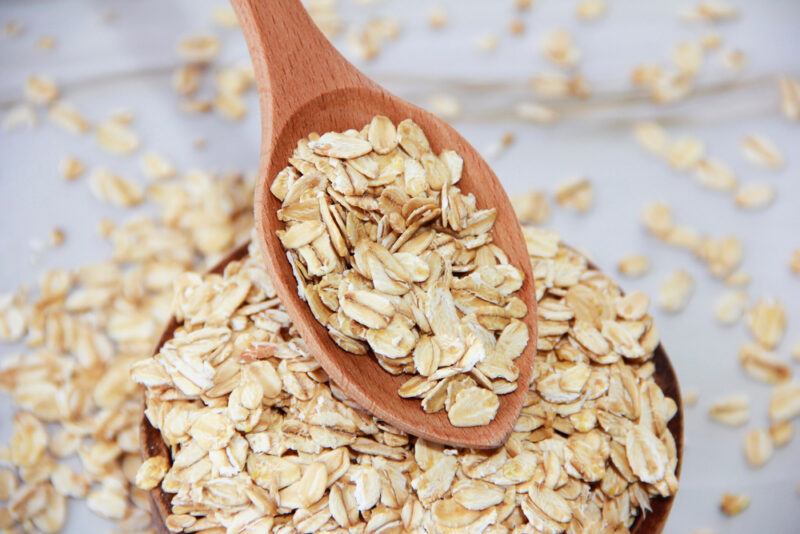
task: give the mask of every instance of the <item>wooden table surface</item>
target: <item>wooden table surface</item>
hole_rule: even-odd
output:
[[[685,311],[674,316],[655,311],[662,337],[681,379],[684,392],[699,391],[699,405],[686,410],[686,444],[681,488],[666,533],[683,534],[704,526],[722,533],[795,533],[800,519],[800,438],[780,450],[760,471],[748,468],[741,450],[746,429],[766,426],[770,388],[747,377],[737,363],[738,348],[750,338],[742,324],[724,329],[713,320],[713,301],[726,288],[687,252],[669,248],[643,233],[638,221],[643,204],[657,199],[672,205],[678,220],[712,236],[738,235],[745,244],[744,269],[754,277],[749,289],[751,297],[779,296],[786,305],[790,327],[776,354],[788,362],[790,347],[800,341],[800,278],[788,272],[790,252],[800,246],[800,125],[779,114],[776,76],[784,72],[800,78],[797,29],[800,24],[800,1],[733,2],[743,9],[738,20],[712,27],[724,38],[723,50],[736,47],[746,52],[750,63],[742,73],[734,76],[721,65],[719,53],[708,58],[699,79],[700,92],[683,103],[658,108],[629,88],[629,72],[634,64],[647,61],[667,62],[676,42],[702,37],[711,27],[678,19],[678,1],[609,0],[610,10],[599,22],[581,23],[574,18],[574,2],[540,0],[523,16],[528,30],[519,38],[505,31],[515,13],[509,0],[494,2],[447,0],[450,26],[436,33],[427,28],[426,12],[433,3],[424,0],[338,1],[344,22],[362,24],[377,14],[397,17],[403,32],[372,62],[355,61],[368,74],[398,94],[424,106],[434,93],[454,94],[461,101],[463,115],[452,123],[490,158],[497,174],[511,194],[535,188],[551,191],[556,183],[581,174],[592,179],[597,194],[592,212],[582,216],[558,208],[549,224],[609,272],[626,252],[642,252],[652,259],[655,267],[642,280],[622,280],[626,290],[640,289],[656,295],[661,280],[676,268],[686,269],[695,277],[696,291]],[[54,76],[68,98],[97,121],[122,108],[134,112],[143,146],[156,148],[173,159],[179,169],[255,170],[260,140],[255,95],[248,96],[249,114],[236,124],[211,116],[187,116],[178,110],[178,98],[170,91],[170,72],[179,62],[174,48],[180,36],[208,31],[222,39],[221,64],[247,60],[242,36],[214,25],[210,11],[222,1],[4,0],[0,6],[0,24],[15,19],[27,28],[19,39],[0,38],[0,116],[22,99],[22,83],[30,73]],[[130,215],[96,201],[83,183],[67,184],[58,175],[58,161],[72,153],[95,165],[109,165],[127,177],[144,182],[136,158],[114,157],[100,151],[92,141],[75,138],[42,121],[34,131],[0,132],[0,293],[31,282],[47,267],[72,267],[107,256],[109,250],[95,238],[95,225],[102,216],[122,220]],[[768,181],[778,189],[775,203],[764,211],[741,212],[726,195],[703,189],[689,176],[675,172],[637,147],[630,132],[633,122],[648,118],[662,119],[673,133],[701,138],[710,152],[730,164],[743,181]],[[541,58],[537,43],[543,33],[558,27],[570,28],[582,52],[581,69],[593,87],[591,100],[555,103],[564,119],[549,127],[522,122],[512,113],[516,102],[535,100],[526,82],[535,73],[556,71]],[[760,169],[744,162],[738,146],[742,136],[753,133],[767,134],[782,149],[788,164],[777,173]],[[706,411],[713,400],[736,391],[750,395],[753,415],[745,428],[733,429],[709,422]],[[722,492],[743,492],[753,497],[751,507],[735,519],[726,518],[716,509]],[[80,503],[71,503],[67,533],[107,528]],[[62,249],[31,255],[31,240],[44,241],[55,224],[67,229],[68,240]],[[478,52],[474,41],[487,33],[496,33],[500,44],[494,53]],[[0,399],[0,442],[10,435],[10,402]],[[505,132],[513,132],[516,142],[499,156],[493,148]],[[58,41],[53,51],[36,49],[35,40],[49,34]],[[353,59],[344,35],[335,42]],[[208,142],[204,151],[192,147],[199,136]]]

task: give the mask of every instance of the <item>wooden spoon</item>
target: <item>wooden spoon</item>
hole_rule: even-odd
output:
[[[684,439],[683,434],[683,414],[682,401],[678,381],[669,359],[661,344],[659,344],[654,354],[653,362],[655,366],[655,380],[666,396],[671,398],[677,403],[678,412],[667,425],[675,440],[678,463],[676,469],[676,477],[680,477]],[[674,501],[674,496],[665,499],[661,498],[653,498],[650,503],[652,509],[650,513],[637,519],[630,531],[634,534],[660,534],[663,530]],[[143,417],[140,429],[140,441],[144,459],[156,456],[162,456],[171,460],[171,452],[164,442],[159,430],[151,426],[147,418]],[[171,511],[172,494],[165,492],[160,486],[150,491],[151,502],[156,521],[156,528],[159,534],[169,534],[164,522]],[[211,273],[221,274],[230,262],[242,259],[247,254],[247,243],[235,250],[212,269]],[[163,345],[172,338],[178,325],[177,321],[172,317],[163,334],[154,353],[158,353]]]
[[[310,351],[334,382],[353,400],[379,418],[406,432],[429,440],[454,446],[480,449],[497,447],[505,442],[519,416],[531,375],[536,348],[536,307],[530,263],[521,229],[508,198],[494,173],[473,147],[452,128],[431,114],[392,95],[362,74],[338,53],[316,27],[298,0],[233,0],[252,58],[259,92],[262,115],[261,163],[255,198],[255,212],[258,241],[278,294]],[[525,281],[518,295],[527,304],[528,313],[525,319],[531,341],[516,362],[519,368],[518,389],[500,397],[500,407],[494,420],[486,426],[467,428],[452,426],[445,412],[425,414],[418,399],[402,399],[396,392],[409,375],[393,376],[382,369],[374,358],[355,356],[340,349],[313,316],[307,304],[298,297],[297,284],[276,232],[285,225],[276,217],[281,202],[270,193],[269,186],[274,178],[285,166],[298,141],[312,132],[322,133],[363,127],[376,115],[386,115],[396,124],[407,117],[416,122],[427,135],[433,150],[453,149],[464,158],[464,171],[458,186],[466,193],[474,193],[479,208],[497,208],[497,216],[492,237],[495,244],[505,251],[512,264],[524,271]]]

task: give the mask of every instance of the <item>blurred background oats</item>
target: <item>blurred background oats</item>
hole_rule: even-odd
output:
[[[800,238],[800,179],[800,58],[796,51],[800,4],[794,0],[737,1],[535,0],[308,0],[307,5],[318,24],[348,58],[387,88],[451,121],[489,160],[526,221],[553,228],[627,288],[650,293],[661,334],[682,382],[686,403],[686,445],[680,490],[667,532],[795,533],[800,516],[800,446],[791,426],[800,409],[800,389],[794,377],[800,358]],[[100,474],[113,462],[132,481],[139,466],[137,436],[130,429],[139,417],[135,390],[126,378],[129,363],[148,353],[170,306],[172,280],[186,268],[211,264],[250,232],[250,189],[260,148],[258,107],[245,46],[230,8],[222,1],[5,0],[0,7],[0,335],[3,344],[0,388],[10,393],[0,404],[0,487],[0,528],[11,524],[11,509],[37,511],[36,529],[52,531],[65,520],[67,533],[112,528],[104,518],[126,518],[120,529],[135,530],[147,517],[127,502],[125,484],[112,476],[90,487],[85,473]],[[42,426],[99,409],[94,425]],[[17,492],[18,475],[32,482],[49,476],[54,489]],[[76,358],[47,358],[45,352],[70,351]],[[73,360],[94,371],[75,375]],[[49,491],[87,500],[57,500]],[[143,504],[144,493],[133,492],[133,502]],[[13,415],[21,407],[38,415]],[[64,301],[58,313],[47,306]]]

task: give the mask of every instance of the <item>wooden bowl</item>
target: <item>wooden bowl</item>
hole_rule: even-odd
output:
[[[654,353],[653,361],[656,368],[654,379],[666,396],[672,398],[678,406],[678,412],[667,425],[674,438],[678,461],[675,474],[679,480],[681,470],[684,438],[683,433],[683,410],[680,389],[677,377],[662,344],[659,344]],[[649,514],[638,517],[630,531],[634,534],[657,534],[662,533],[674,501],[674,495],[668,498],[654,498],[651,502],[652,510]],[[151,425],[147,418],[143,416],[140,428],[140,442],[144,459],[156,456],[164,456],[171,462],[170,451],[164,442],[159,431]],[[160,486],[150,491],[152,508],[156,523],[155,527],[158,534],[170,534],[165,525],[166,518],[170,513],[172,495],[162,490]],[[247,255],[248,244],[244,244],[234,250],[208,272],[220,275],[228,263],[242,259]],[[173,316],[168,324],[157,345],[155,352],[156,354],[166,342],[172,338],[175,330],[179,325]],[[591,264],[591,268],[597,268]]]

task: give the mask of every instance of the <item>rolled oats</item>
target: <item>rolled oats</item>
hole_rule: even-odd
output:
[[[169,460],[163,456],[153,456],[145,460],[138,469],[135,476],[135,483],[138,488],[145,490],[150,490],[158,486],[169,468]]]
[[[519,319],[527,312],[515,294],[523,283],[521,271],[508,264],[504,254],[490,241],[496,210],[479,210],[473,195],[463,195],[456,185],[462,174],[463,161],[455,152],[447,150],[434,154],[422,129],[409,119],[396,126],[386,117],[377,116],[360,132],[329,133],[300,140],[288,166],[275,179],[270,190],[283,202],[277,216],[287,225],[277,233],[296,274],[301,295],[341,349],[360,355],[370,350],[387,373],[416,375],[401,387],[401,397],[420,397],[427,413],[446,409],[454,426],[485,425],[493,419],[499,405],[497,394],[513,390],[517,372],[514,362],[528,342],[527,329]],[[463,376],[479,374],[474,386],[454,392]]]
[[[754,468],[759,468],[766,464],[772,456],[774,451],[774,447],[770,433],[764,429],[754,429],[745,434],[744,449],[746,458],[750,466]]]
[[[725,325],[735,324],[740,319],[744,312],[748,302],[749,298],[746,292],[738,290],[727,291],[721,295],[716,301],[714,307],[715,318],[721,323]]]
[[[739,14],[738,9],[730,4],[727,0],[702,0],[688,8],[682,9],[680,16],[686,20],[701,22],[721,22],[737,18]]]
[[[782,155],[774,143],[768,138],[762,135],[751,134],[742,139],[741,146],[744,158],[748,161],[759,166],[770,169],[777,169],[783,166],[784,160]]]
[[[783,75],[779,80],[779,89],[781,100],[781,110],[786,117],[796,121],[800,120],[800,81]]]
[[[722,495],[720,502],[720,510],[727,516],[732,517],[740,514],[750,505],[750,497],[743,494],[738,494],[726,493]]]
[[[800,415],[800,384],[787,382],[782,384],[776,385],[773,389],[769,407],[769,414],[772,421],[778,423],[790,420]]]
[[[68,156],[61,160],[59,165],[59,169],[64,179],[71,181],[79,178],[85,171],[85,165],[78,159],[72,156]]]
[[[650,498],[675,492],[675,447],[666,425],[677,409],[646,373],[657,339],[643,294],[623,295],[611,280],[589,267],[585,258],[561,244],[555,232],[526,228],[540,306],[540,354],[524,410],[509,441],[498,450],[478,451],[452,449],[403,434],[355,407],[328,381],[293,330],[270,285],[256,250],[240,261],[229,264],[222,275],[190,276],[179,278],[173,310],[183,321],[173,337],[154,357],[135,364],[132,377],[147,388],[146,415],[174,452],[161,487],[175,494],[167,524],[177,531],[234,524],[253,529],[283,523],[299,530],[335,528],[413,528],[430,531],[455,531],[547,525],[555,531],[581,530],[587,517],[604,518],[629,527]],[[430,405],[450,406],[449,416],[479,425],[489,417],[495,398],[483,383],[513,380],[502,360],[482,360],[471,374],[446,377],[427,390],[425,374],[435,372],[433,362],[454,359],[451,350],[425,335],[417,342],[408,362],[421,370],[406,386]],[[367,320],[386,321],[384,303],[357,293],[342,303],[364,305],[353,313],[376,313]],[[207,303],[225,287],[246,287],[227,306]],[[496,343],[521,348],[523,341],[506,325]],[[606,498],[636,499],[623,510],[610,510],[602,504]],[[337,289],[316,288],[320,301],[338,303]],[[290,185],[277,193],[291,199],[297,191]],[[432,332],[438,331],[438,313],[430,325]],[[223,306],[223,315],[211,314]]]
[[[213,61],[218,55],[220,46],[218,37],[211,35],[195,35],[181,39],[178,44],[177,51],[180,57],[188,62],[196,64],[204,64]]]
[[[541,40],[540,45],[540,49],[545,58],[557,65],[568,67],[574,67],[581,58],[581,53],[575,44],[571,35],[566,29],[558,29],[546,33]]]
[[[794,433],[794,426],[792,421],[785,421],[777,422],[770,425],[769,430],[769,435],[775,447],[782,447],[788,444],[792,440]]]
[[[532,191],[526,194],[516,195],[511,199],[512,205],[519,220],[525,224],[534,224],[539,225],[548,221],[551,215],[551,209],[546,194],[542,191]],[[800,259],[798,259],[798,270],[800,273]],[[800,251],[797,256],[800,258]]]
[[[763,346],[769,349],[774,349],[783,338],[786,328],[787,321],[784,307],[780,300],[772,298],[761,298],[754,305],[747,313],[747,324],[753,337]]]
[[[137,134],[129,127],[128,122],[113,117],[97,125],[95,136],[101,148],[113,154],[130,154],[137,150],[139,146],[139,139]]]
[[[749,420],[750,412],[749,399],[746,395],[740,394],[736,394],[716,401],[709,407],[709,416],[714,420],[720,423],[731,426],[739,426],[743,425]]]
[[[440,29],[445,27],[448,23],[448,16],[447,12],[443,6],[438,5],[431,8],[428,12],[427,17],[429,26],[434,29]]]
[[[607,5],[605,0],[581,0],[576,7],[576,14],[579,19],[584,20],[594,20],[603,16],[607,10]]]
[[[49,120],[56,125],[69,132],[76,135],[82,134],[88,132],[91,126],[89,122],[81,115],[77,108],[70,104],[63,101],[58,101],[49,108],[48,115]]]
[[[50,104],[58,98],[59,94],[59,90],[55,82],[50,77],[41,75],[30,75],[26,81],[24,89],[26,98],[33,104],[40,105],[45,105]]]
[[[748,58],[745,52],[739,49],[732,49],[724,52],[721,57],[722,64],[729,70],[735,72],[740,72],[747,66]]]
[[[740,349],[739,356],[740,363],[744,369],[751,377],[764,382],[774,384],[786,381],[791,378],[791,369],[788,364],[782,362],[776,358],[773,354],[768,352],[758,345],[754,344],[746,344]]]
[[[620,259],[617,264],[617,270],[624,276],[631,278],[640,278],[649,272],[650,268],[650,261],[647,256],[640,254],[630,254]]]
[[[144,154],[140,161],[142,172],[147,176],[154,179],[166,179],[174,177],[176,173],[176,171],[172,163],[162,156],[155,152],[150,151]]]
[[[687,304],[694,290],[694,278],[686,271],[682,270],[678,270],[669,275],[663,282],[659,291],[659,305],[666,311],[675,313],[681,311]]]
[[[748,183],[740,186],[736,192],[734,199],[737,206],[742,208],[751,210],[762,209],[770,205],[773,201],[776,193],[774,188],[771,184],[765,183]]]
[[[143,191],[137,184],[111,172],[105,168],[96,168],[89,177],[89,187],[94,196],[100,200],[114,205],[120,207],[128,207],[140,204],[144,199]]]
[[[580,213],[586,213],[591,209],[594,197],[594,192],[592,184],[588,179],[582,178],[578,178],[569,180],[559,185],[556,189],[554,196],[556,203],[560,205],[574,210]]]

